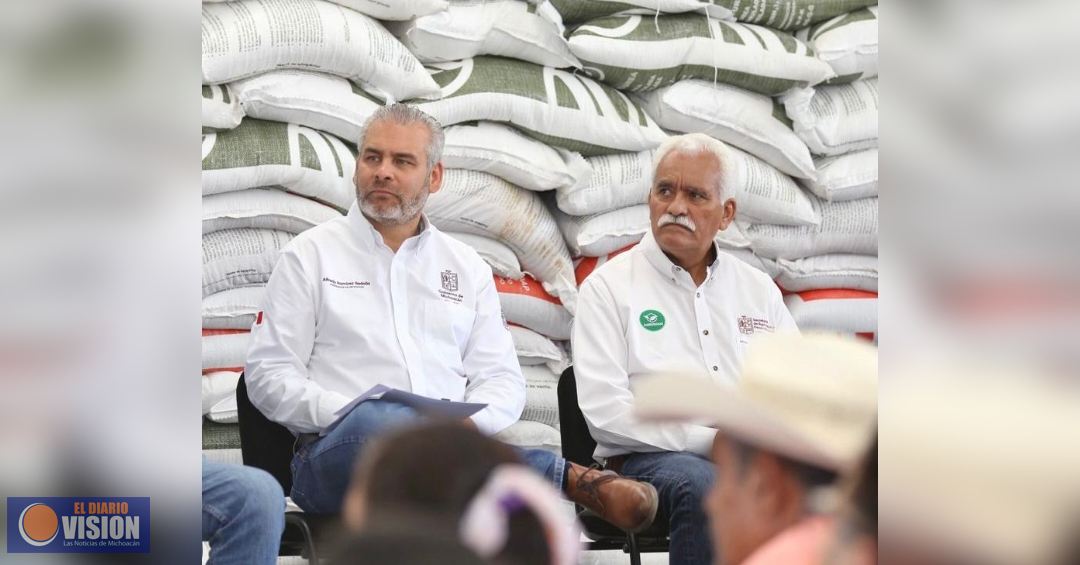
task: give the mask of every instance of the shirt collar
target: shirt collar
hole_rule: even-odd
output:
[[[367,250],[373,249],[380,245],[386,246],[382,236],[360,210],[357,202],[354,201],[347,214],[350,224]],[[420,216],[419,233],[405,240],[402,245],[403,250],[414,240],[417,250],[422,250],[431,234],[437,230],[424,214]]]
[[[645,235],[639,246],[650,264],[664,277],[677,284],[684,282],[694,288],[693,280],[688,272],[672,262],[659,246],[650,229]],[[712,243],[715,254],[715,260],[707,268],[706,278],[703,284],[711,284],[717,271],[720,254],[719,249],[714,239]]]

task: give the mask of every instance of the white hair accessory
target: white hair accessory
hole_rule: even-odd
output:
[[[571,565],[576,564],[580,550],[580,530],[576,520],[561,503],[563,498],[554,488],[539,477],[529,468],[519,465],[503,465],[493,470],[484,486],[471,501],[459,524],[459,535],[463,544],[485,559],[492,557],[504,549],[508,535],[508,519],[516,511],[524,507],[533,512],[542,524],[551,558],[551,565]]]

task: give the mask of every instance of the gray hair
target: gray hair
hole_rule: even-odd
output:
[[[732,176],[734,163],[731,150],[726,144],[710,136],[700,133],[690,133],[667,138],[656,150],[653,157],[653,173],[654,179],[659,165],[667,155],[674,152],[686,155],[709,154],[716,158],[720,168],[720,182],[716,193],[721,196],[725,191],[733,188],[729,182]]]
[[[415,107],[402,103],[394,103],[390,105],[379,107],[363,124],[358,150],[363,147],[368,129],[377,122],[388,121],[401,125],[409,125],[420,123],[427,127],[430,137],[426,150],[427,164],[429,172],[440,161],[445,141],[445,136],[442,125],[435,118]]]

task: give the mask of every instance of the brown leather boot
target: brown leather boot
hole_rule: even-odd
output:
[[[625,478],[612,471],[603,471],[594,467],[587,467],[568,462],[567,479],[567,496],[575,503],[588,509],[618,528],[634,533],[639,532],[649,527],[654,520],[658,509],[658,494],[655,488],[650,484]]]

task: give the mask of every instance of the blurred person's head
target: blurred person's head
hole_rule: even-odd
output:
[[[775,536],[813,512],[810,494],[817,489],[830,486],[837,479],[834,471],[799,462],[717,433],[712,452],[717,469],[716,479],[704,502],[719,563],[730,565],[741,563],[757,549]]]
[[[725,229],[735,217],[736,205],[731,196],[735,188],[728,184],[732,168],[730,151],[724,143],[704,134],[695,133],[670,137],[655,152],[653,181],[648,200],[652,233],[660,248],[676,263],[686,267],[704,261],[713,251],[713,241],[718,231]]]
[[[366,121],[360,141],[354,177],[359,208],[367,218],[377,225],[398,226],[418,220],[428,196],[439,190],[443,176],[441,157],[444,141],[443,129],[436,119],[416,108],[405,104],[397,103],[377,109]]]
[[[513,449],[457,422],[423,423],[398,430],[375,440],[361,455],[343,506],[343,520],[349,530],[366,535],[380,529],[385,516],[409,515],[421,519],[428,530],[460,539],[465,546],[492,562],[501,565],[559,565],[572,563],[577,551],[578,534],[572,517],[563,512],[561,495],[528,468]]]
[[[492,470],[503,464],[520,464],[522,460],[513,449],[457,422],[432,422],[402,428],[372,441],[359,458],[343,506],[343,521],[350,530],[360,531],[369,525],[369,517],[405,509],[413,509],[444,517],[448,527],[454,528],[475,495],[483,486]]]
[[[832,486],[838,476],[856,467],[874,433],[877,396],[877,350],[861,340],[825,334],[763,334],[750,342],[737,385],[720,385],[701,377],[668,375],[641,381],[635,391],[636,413],[644,419],[674,419],[679,417],[712,422],[718,430],[712,453],[717,470],[716,480],[705,501],[716,556],[723,565],[738,565],[779,534],[818,511],[819,490]]]
[[[830,545],[824,563],[828,565],[871,565],[877,562],[878,468],[878,443],[876,435],[874,440],[856,469],[844,479],[842,506],[838,513],[838,521],[835,538]]]
[[[382,513],[361,533],[352,532],[334,549],[330,563],[337,565],[384,565],[388,563],[398,563],[414,565],[490,565],[489,561],[482,558],[474,551],[465,546],[453,530],[447,529],[441,520],[426,513],[405,509],[397,509]]]

